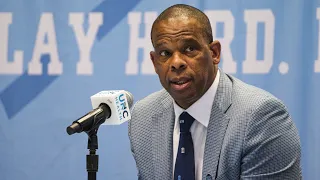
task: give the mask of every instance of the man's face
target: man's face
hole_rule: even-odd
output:
[[[208,40],[205,38],[203,29],[195,19],[185,18],[172,18],[165,21],[161,21],[155,25],[152,37],[155,51],[150,53],[151,58],[162,85],[182,108],[187,108],[200,98],[204,94],[214,81],[215,72],[217,71],[217,65],[220,59],[220,43],[216,41],[209,44]]]

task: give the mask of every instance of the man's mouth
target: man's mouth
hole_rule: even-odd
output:
[[[178,91],[182,91],[187,89],[191,84],[191,80],[186,78],[183,78],[179,79],[175,79],[172,81],[171,82],[171,86],[173,90]]]
[[[184,83],[188,82],[188,80],[180,80],[182,81],[172,82],[173,83],[179,85],[186,84]]]

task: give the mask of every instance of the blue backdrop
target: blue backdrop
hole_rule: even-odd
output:
[[[87,179],[85,156],[88,152],[86,134],[67,135],[65,129],[74,120],[91,110],[90,96],[102,90],[124,89],[129,91],[134,95],[135,101],[161,88],[149,57],[149,52],[152,48],[149,35],[152,22],[161,11],[172,4],[183,3],[193,5],[205,11],[211,19],[214,37],[222,42],[223,56],[220,68],[246,82],[267,90],[285,102],[298,128],[301,137],[303,177],[309,180],[319,179],[320,175],[320,92],[320,42],[319,38],[320,0],[296,0],[292,1],[266,0],[165,0],[158,1],[144,0],[117,1],[113,0],[27,0],[0,0],[0,180],[26,180]],[[98,153],[100,157],[98,179],[120,179],[127,180],[136,179],[136,171],[135,164],[130,152],[127,130],[127,123],[120,126],[102,126],[99,131],[99,146]]]

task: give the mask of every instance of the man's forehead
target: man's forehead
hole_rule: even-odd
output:
[[[156,40],[154,44],[154,48],[158,48],[169,45],[172,43],[176,43],[177,45],[181,44],[179,45],[190,44],[199,44],[199,38],[192,36],[183,36],[185,37],[170,38],[164,39],[160,39]]]
[[[199,37],[203,35],[203,28],[199,22],[194,18],[186,16],[180,16],[176,17],[172,17],[161,20],[156,23],[153,30],[152,34],[152,38],[153,44],[157,40],[162,39],[163,35],[174,34],[187,34],[192,35],[196,38],[201,38]]]
[[[202,32],[202,29],[198,22],[192,19],[188,19],[182,20],[184,19],[178,19],[175,18],[171,19],[163,20],[157,23],[154,29],[153,35],[156,36],[160,36],[165,33],[174,33],[183,32],[197,33]]]
[[[195,18],[188,17],[190,16],[182,15],[178,15],[180,16],[176,16],[168,17],[167,20],[169,22],[173,22],[177,21],[186,22],[191,20]]]
[[[157,26],[162,25],[168,25],[174,27],[174,25],[178,25],[195,26],[199,26],[199,21],[197,21],[197,19],[183,15],[182,16],[170,17],[166,19],[160,20],[157,24]]]

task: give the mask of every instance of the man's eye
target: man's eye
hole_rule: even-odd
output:
[[[186,52],[190,52],[194,50],[194,48],[190,46],[185,49]]]
[[[160,54],[162,56],[168,56],[169,54],[169,52],[167,51],[161,51]]]

